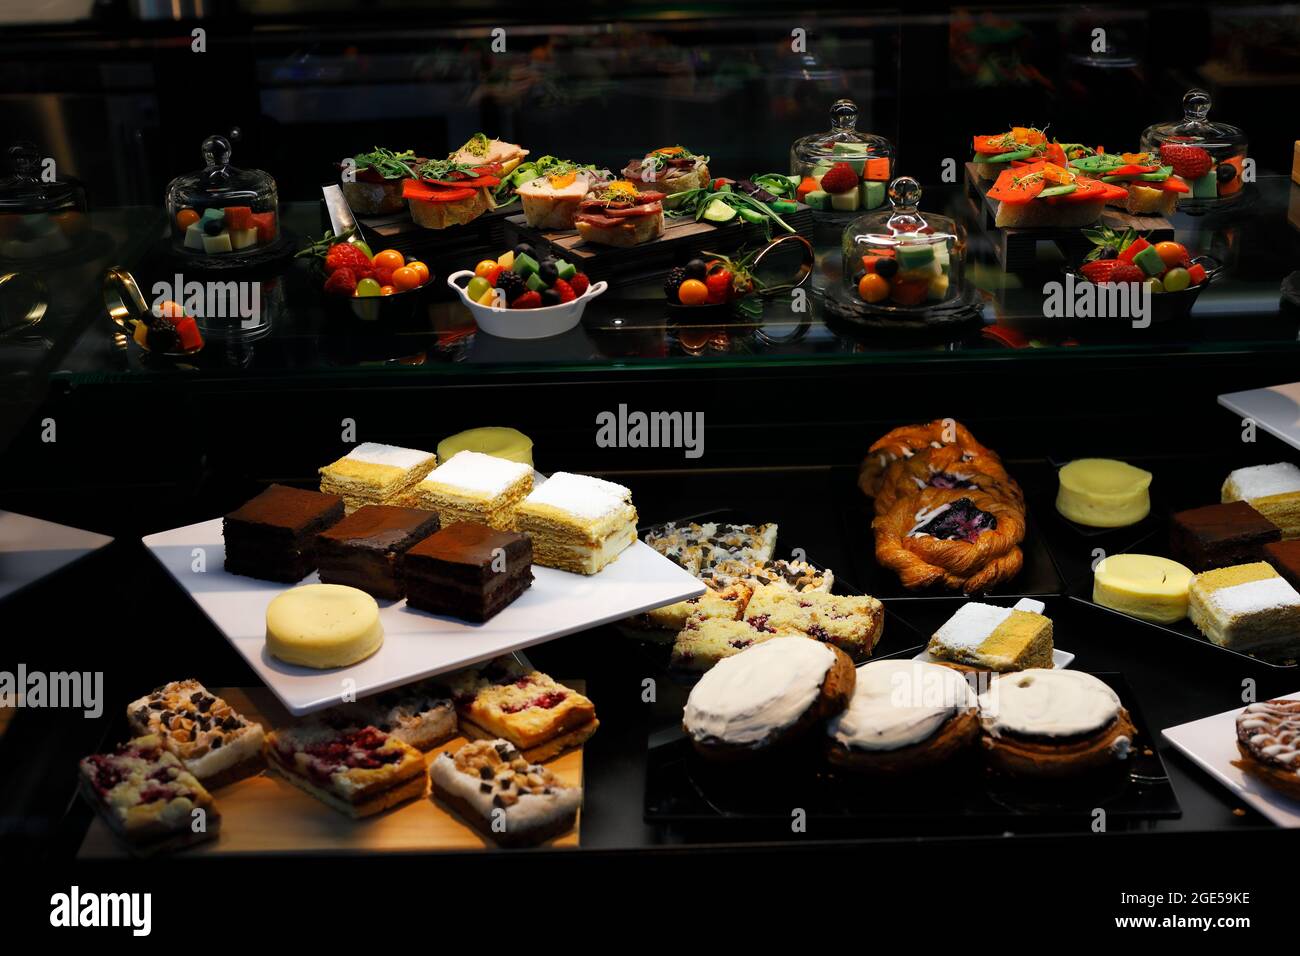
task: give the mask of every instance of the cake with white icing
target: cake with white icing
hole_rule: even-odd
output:
[[[1194,576],[1189,587],[1188,614],[1193,624],[1211,641],[1217,645],[1249,653],[1275,653],[1300,648],[1300,594],[1266,562],[1256,562],[1208,571]]]
[[[853,691],[855,675],[848,657],[831,645],[798,637],[778,636],[722,660],[700,678],[687,699],[682,725],[701,755],[723,758],[751,754],[800,737],[820,720],[835,716],[846,707]]]
[[[929,642],[926,650],[936,661],[965,669],[1006,672],[1036,667],[1051,668],[1053,664],[1053,626],[1051,620],[1043,615],[1044,603],[1031,599],[1023,599],[1010,608],[971,601],[961,606],[954,615],[937,630]]]
[[[465,449],[459,452],[412,487],[402,498],[401,505],[437,512],[442,526],[447,527],[458,521],[476,522],[498,530],[514,530],[515,508],[533,487],[533,469],[528,465]]]
[[[424,451],[372,442],[362,442],[345,456],[319,470],[321,492],[341,496],[349,513],[364,505],[395,504],[397,499],[429,473],[436,465],[436,455]]]
[[[1300,537],[1300,468],[1291,463],[1276,463],[1237,469],[1228,475],[1221,489],[1221,502],[1244,501],[1280,528],[1284,539]]]
[[[596,574],[636,540],[637,513],[629,489],[619,484],[589,476],[557,471],[531,492],[518,506],[515,517],[517,529],[532,536],[535,564],[583,574]]]

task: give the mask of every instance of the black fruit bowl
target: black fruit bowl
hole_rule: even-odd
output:
[[[423,315],[430,301],[430,291],[433,283],[432,276],[429,281],[415,288],[387,295],[359,297],[322,293],[326,315],[337,322],[362,323],[369,327],[388,328],[411,323]]]
[[[1192,258],[1192,264],[1200,264],[1206,270],[1206,279],[1201,283],[1177,292],[1162,292],[1151,295],[1151,324],[1160,324],[1187,319],[1200,294],[1215,280],[1222,270],[1222,264],[1211,256],[1197,256]],[[1079,323],[1101,322],[1112,324],[1131,324],[1133,320],[1128,317],[1078,319]],[[1067,268],[1065,272],[1073,277],[1076,283],[1086,283],[1091,282],[1075,269]]]

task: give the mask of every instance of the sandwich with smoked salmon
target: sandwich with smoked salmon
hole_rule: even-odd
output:
[[[1074,228],[1090,225],[1098,220],[1107,204],[1122,198],[1128,193],[1124,187],[1083,176],[1065,166],[1043,160],[1026,163],[1014,163],[999,175],[997,180],[987,193],[987,198],[997,203],[995,226],[1007,228]]]

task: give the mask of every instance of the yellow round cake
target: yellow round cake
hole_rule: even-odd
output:
[[[511,427],[482,427],[461,432],[444,439],[438,445],[437,452],[438,462],[446,462],[458,452],[467,450],[533,466],[532,440],[521,432]]]
[[[1082,525],[1101,528],[1117,528],[1134,524],[1146,517],[1150,510],[1149,488],[1152,480],[1151,473],[1120,461],[1092,458],[1073,461],[1062,467],[1058,474],[1060,485],[1056,505],[1058,511],[1068,519]]]
[[[1194,574],[1190,569],[1175,561],[1158,556],[1125,553],[1110,555],[1099,562],[1094,572],[1093,600],[1097,604],[1120,611],[1141,619],[1158,623],[1173,623],[1188,615],[1189,589]]]
[[[266,644],[269,654],[284,662],[319,669],[347,666],[369,657],[382,645],[384,636],[377,603],[369,594],[353,587],[330,584],[310,584],[290,589],[272,600],[266,611]]]

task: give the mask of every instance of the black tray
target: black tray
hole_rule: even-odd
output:
[[[1040,494],[1034,496],[1035,513],[1052,515],[1055,522],[1080,536],[1091,539],[1098,539],[1095,543],[1102,547],[1102,539],[1110,543],[1121,540],[1131,543],[1153,534],[1164,526],[1169,510],[1158,490],[1149,492],[1151,505],[1147,516],[1131,525],[1110,528],[1094,527],[1079,524],[1063,516],[1056,508],[1055,503],[1058,486],[1054,483],[1050,488],[1043,487]],[[1049,457],[1047,463],[1051,469],[1054,482],[1058,481],[1056,473],[1073,459],[1060,460]]]
[[[649,748],[644,819],[649,823],[767,824],[789,833],[792,811],[802,809],[810,823],[821,821],[887,826],[896,835],[900,824],[952,826],[981,822],[998,825],[1047,822],[1089,826],[1100,808],[1108,820],[1177,818],[1182,811],[1157,748],[1158,734],[1148,725],[1126,680],[1118,673],[1094,674],[1114,689],[1123,701],[1136,728],[1133,753],[1113,771],[1062,782],[1026,782],[993,772],[984,765],[978,748],[938,771],[899,781],[862,777],[829,766],[821,759],[819,731],[771,762],[756,765],[710,762],[698,756],[682,731],[669,731]]]

